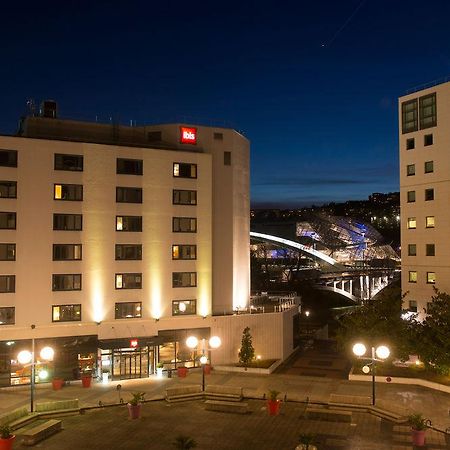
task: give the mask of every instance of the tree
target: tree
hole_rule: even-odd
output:
[[[250,333],[250,328],[246,327],[243,332],[241,343],[241,347],[239,353],[239,362],[245,365],[247,365],[252,362],[255,357],[255,352],[254,348],[252,344],[252,337]]]
[[[175,439],[175,442],[173,443],[174,447],[180,450],[188,450],[196,447],[197,446],[197,442],[192,438],[188,436],[180,435]]]

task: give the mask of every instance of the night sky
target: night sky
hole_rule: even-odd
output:
[[[87,120],[117,120],[128,125],[132,119],[138,124],[177,121],[222,124],[236,128],[251,140],[251,198],[253,207],[289,207],[365,198],[372,192],[398,191],[397,99],[409,89],[450,75],[450,1],[348,0],[204,2],[154,1],[60,1],[2,2],[0,36],[1,40],[0,87],[1,92],[0,133],[14,134],[20,116],[26,112],[26,100],[32,97],[37,103],[46,98],[58,100],[61,116]]]

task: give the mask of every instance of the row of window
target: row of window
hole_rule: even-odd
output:
[[[434,172],[434,165],[433,161],[426,161],[424,164],[424,172],[425,174]],[[407,166],[407,176],[414,176],[416,173],[416,169],[415,164],[410,164],[408,165]]]
[[[428,256],[435,256],[435,244],[426,244],[425,247],[425,255]],[[417,245],[415,244],[408,244],[408,256],[417,256]]]
[[[431,284],[435,284],[436,282],[436,276],[435,272],[426,272],[426,283]],[[417,283],[418,277],[418,272],[416,271],[409,271],[409,275],[408,280],[411,283]]]
[[[428,228],[434,228],[435,226],[435,216],[426,216],[425,219],[425,227]],[[409,217],[407,220],[407,228],[410,229],[416,229],[417,225],[417,221],[416,217]]]
[[[436,93],[432,93],[418,98],[407,101],[402,103],[402,134],[418,131],[418,129],[426,129],[437,125]]]
[[[426,201],[430,201],[434,200],[434,189],[432,188],[426,188],[424,192],[424,200]],[[407,191],[407,201],[408,203],[412,203],[416,201],[416,191]]]
[[[81,309],[81,304],[70,304],[66,305],[52,305],[52,322],[69,322],[82,320]],[[142,302],[119,302],[115,304],[115,319],[142,318]],[[185,315],[196,315],[196,299],[189,300],[176,300],[172,301],[172,316]],[[0,307],[0,325],[15,324],[15,307]]]
[[[433,145],[433,134],[428,134],[424,135],[424,146],[429,146]],[[415,148],[415,138],[408,138],[406,141],[406,150],[411,150]]]

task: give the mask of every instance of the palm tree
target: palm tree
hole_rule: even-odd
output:
[[[180,450],[188,450],[196,447],[197,445],[196,441],[192,438],[188,436],[180,435],[175,439],[175,442],[173,443],[174,447]]]

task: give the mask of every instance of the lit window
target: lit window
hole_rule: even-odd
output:
[[[426,228],[434,228],[435,226],[435,217],[433,216],[427,216],[426,219]]]
[[[191,260],[196,259],[196,245],[173,245],[172,248],[172,259],[177,260],[179,259],[184,260]]]
[[[417,271],[409,271],[409,282],[412,283],[416,283],[417,281]]]
[[[427,272],[427,283],[430,284],[435,284],[436,280],[436,276],[435,272]]]
[[[55,322],[81,321],[81,304],[71,304],[69,305],[56,305],[52,306],[52,321]]]
[[[138,318],[142,317],[142,302],[121,302],[115,304],[115,319]]]
[[[184,163],[174,163],[173,166],[173,177],[188,178],[197,178],[197,166],[196,164]]]
[[[172,314],[173,316],[180,315],[195,315],[196,313],[196,300],[175,300],[177,301],[172,301]]]
[[[115,274],[115,285],[116,289],[142,289],[142,273],[124,273],[122,274]]]
[[[78,201],[83,201],[83,186],[76,184],[54,184],[54,200]]]
[[[407,221],[407,225],[408,229],[416,229],[416,218],[414,217],[409,217]]]

